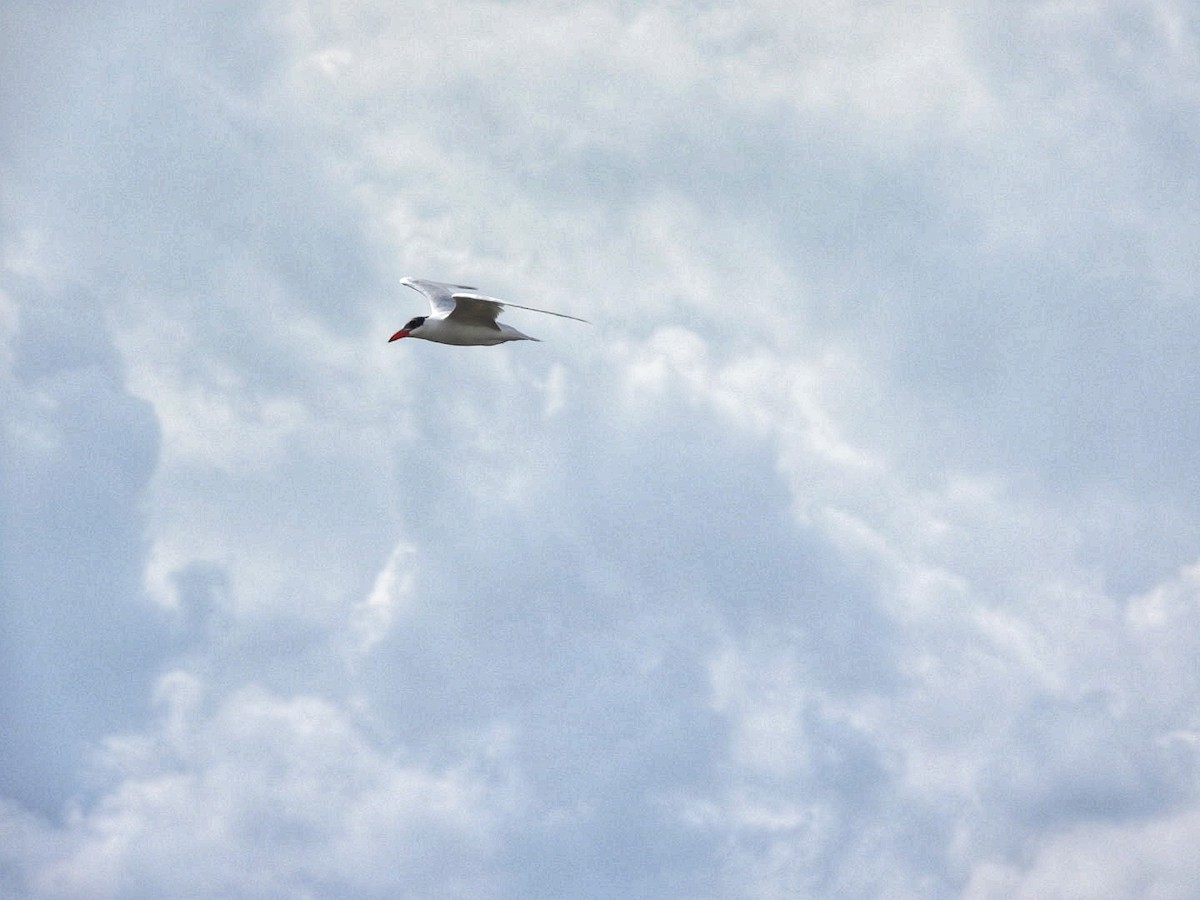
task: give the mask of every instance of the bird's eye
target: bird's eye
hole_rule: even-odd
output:
[[[405,326],[405,330],[411,330],[417,328],[425,321],[425,317],[417,317],[410,320]]]

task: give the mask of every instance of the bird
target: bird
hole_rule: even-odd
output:
[[[527,335],[508,325],[497,322],[497,317],[506,306],[553,315],[586,323],[587,320],[564,314],[517,304],[480,294],[478,288],[409,277],[403,277],[400,283],[424,295],[430,303],[431,313],[427,316],[414,317],[389,338],[389,343],[404,338],[416,338],[446,344],[465,346],[489,346],[516,340],[540,340]]]

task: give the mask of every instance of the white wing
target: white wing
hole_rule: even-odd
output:
[[[529,307],[475,293],[455,292],[451,296],[460,308],[464,302],[472,304],[487,304],[497,307],[497,314],[501,308],[511,307],[562,317],[589,324],[586,320],[570,315],[538,308]]]
[[[401,279],[400,283],[413,289],[425,296],[430,305],[432,315],[437,318],[444,318],[454,313],[456,304],[452,294],[457,290],[474,291],[474,287],[406,277]]]
[[[472,323],[495,328],[497,317],[503,308],[510,307],[552,315],[586,323],[584,319],[561,313],[512,303],[477,293],[475,287],[404,277],[400,282],[422,293],[429,301],[434,318],[452,319],[464,323]]]

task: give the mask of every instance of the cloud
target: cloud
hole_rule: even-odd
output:
[[[992,864],[981,866],[973,874],[964,896],[971,898],[997,897],[1028,898],[1051,895],[1067,898],[1082,898],[1100,895],[1181,898],[1191,895],[1198,876],[1193,858],[1186,848],[1196,839],[1197,825],[1195,813],[1189,812],[1131,826],[1085,826],[1056,838],[1040,849],[1028,869]]]
[[[5,664],[3,715],[4,793],[45,811],[63,802],[87,744],[102,737],[115,724],[126,726],[138,721],[151,674],[163,658],[163,623],[138,591],[145,551],[144,518],[138,508],[158,454],[158,430],[150,408],[125,390],[119,361],[92,298],[79,289],[51,296],[29,282],[11,281],[5,306],[13,310],[0,389],[5,397],[3,420],[3,465],[0,492],[4,539],[0,559],[0,591],[4,598],[3,656]]]
[[[508,785],[493,784],[473,759],[439,772],[379,750],[341,710],[314,697],[283,698],[249,686],[216,704],[207,698],[203,681],[178,671],[162,678],[155,699],[160,721],[151,738],[115,737],[106,744],[104,766],[117,780],[103,802],[71,816],[70,836],[24,875],[23,889],[38,897],[112,896],[149,897],[165,892],[207,895],[271,896],[299,891],[323,893],[335,884],[355,897],[400,890],[439,896],[491,895],[485,875],[496,814],[510,802]],[[46,843],[43,827],[15,815],[5,815],[5,830],[20,843]],[[439,862],[447,853],[459,858],[456,874],[446,879]],[[479,753],[503,753],[502,737]]]
[[[652,6],[357,2],[164,11],[147,5],[68,21],[33,7],[7,13],[22,36],[0,83],[18,125],[0,143],[5,202],[0,339],[4,767],[0,791],[0,891],[15,896],[489,896],[956,897],[1090,893],[1187,895],[1195,868],[1166,854],[1194,832],[1197,506],[1194,485],[1194,179],[1190,176],[1195,29],[1180,3],[1135,10],[1050,4],[1002,12],[966,4]],[[539,345],[482,350],[386,345],[386,335],[421,308],[395,284],[403,273],[449,278],[596,322],[537,321]]]

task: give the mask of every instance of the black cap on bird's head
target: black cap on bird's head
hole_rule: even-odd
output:
[[[391,342],[408,336],[414,330],[423,325],[427,317],[423,316],[419,316],[412,319],[400,330],[395,333],[388,341]]]

